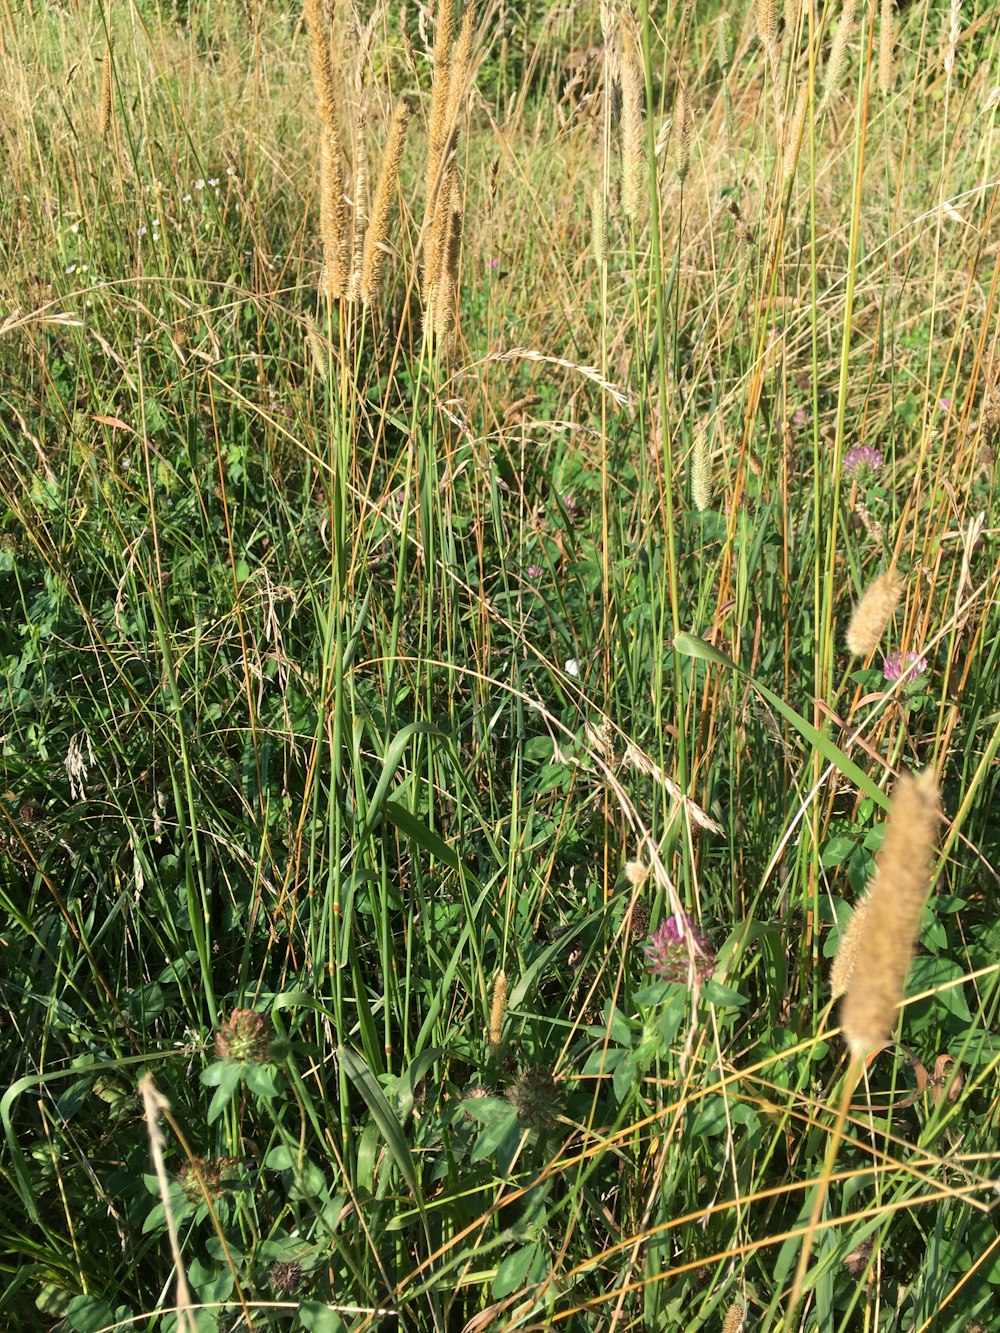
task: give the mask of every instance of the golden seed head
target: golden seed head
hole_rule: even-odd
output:
[[[847,647],[852,654],[863,657],[868,656],[878,644],[891,616],[898,605],[904,588],[904,581],[896,571],[890,570],[877,577],[868,587],[853,612],[846,635]]]
[[[906,977],[918,937],[922,911],[930,885],[930,875],[940,819],[938,786],[933,770],[928,769],[917,775],[905,774],[899,778],[893,791],[884,839],[854,947],[853,966],[844,968],[849,973],[841,1008],[841,1026],[853,1059],[862,1059],[890,1039],[904,993]]]
[[[495,1049],[500,1044],[505,1013],[508,989],[508,984],[505,972],[501,970],[496,976],[493,988],[489,1029],[489,1043]]]
[[[361,299],[367,304],[371,303],[377,290],[387,244],[389,214],[398,181],[406,134],[411,114],[410,106],[402,100],[396,107],[391,124],[372,205],[371,216],[365,237],[360,288]]]
[[[692,448],[691,463],[691,491],[693,503],[699,512],[704,512],[709,508],[711,501],[711,477],[707,430],[701,423],[696,429]]]
[[[722,1328],[722,1333],[740,1333],[744,1326],[744,1309],[740,1301],[735,1301],[730,1306],[725,1317]]]
[[[894,0],[881,0],[879,36],[878,83],[880,93],[885,96],[891,92],[894,82],[894,60],[895,38],[893,10],[894,10]]]
[[[856,8],[856,0],[844,0],[843,7],[837,29],[832,42],[825,75],[823,94],[819,109],[820,114],[825,110],[839,82],[842,73],[848,46],[853,31]]]
[[[685,83],[678,81],[674,105],[674,121],[677,131],[677,173],[680,181],[684,182],[689,174],[691,159],[692,118],[690,102]]]
[[[101,137],[105,137],[111,128],[113,115],[113,79],[112,56],[115,40],[113,32],[109,32],[107,46],[102,74],[102,81],[99,112],[99,132]]]
[[[608,257],[608,239],[607,218],[603,194],[600,185],[595,185],[591,193],[591,219],[592,247],[595,259],[599,265],[606,264]]]
[[[645,90],[639,52],[634,37],[626,28],[621,34],[621,146],[622,168],[622,203],[625,214],[634,222],[638,219],[647,167],[643,129],[643,111],[645,100]]]

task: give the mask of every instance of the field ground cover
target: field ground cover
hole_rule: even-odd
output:
[[[192,0],[3,0],[0,30],[0,1324],[54,1330],[770,1330],[974,1333],[995,1329],[1000,1288],[1000,924],[1000,544],[996,449],[1000,434],[1000,12],[993,0],[719,6],[715,0],[454,6]]]

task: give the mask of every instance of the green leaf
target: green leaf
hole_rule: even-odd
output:
[[[516,1142],[521,1133],[514,1107],[507,1107],[506,1114],[498,1117],[491,1123],[487,1125],[477,1139],[470,1155],[470,1161],[477,1162],[499,1154],[508,1155],[504,1150],[509,1150],[511,1141]]]
[[[501,1299],[521,1289],[538,1253],[537,1243],[531,1243],[514,1251],[501,1262],[492,1286],[492,1296],[496,1299]]]
[[[385,805],[385,812],[391,823],[411,841],[435,859],[455,870],[461,869],[461,863],[455,851],[451,848],[418,817],[412,813],[396,800],[386,800]]]
[[[114,1313],[109,1305],[95,1297],[80,1295],[71,1300],[67,1309],[66,1318],[75,1333],[96,1333],[101,1329],[105,1329],[114,1324]]]
[[[423,1211],[423,1197],[410,1149],[400,1124],[371,1071],[354,1051],[341,1045],[338,1049],[338,1058],[345,1073],[365,1101],[385,1141],[393,1159],[410,1189],[419,1208]]]
[[[347,1326],[341,1317],[333,1308],[319,1301],[303,1301],[298,1308],[298,1321],[308,1333],[347,1333]]]
[[[710,979],[703,983],[701,990],[702,997],[710,1003],[718,1007],[727,1008],[740,1007],[748,1001],[739,991]]]
[[[253,1064],[244,1066],[244,1076],[248,1089],[256,1095],[267,1100],[277,1097],[282,1090],[282,1082],[279,1072],[272,1064]]]
[[[819,731],[779,696],[752,677],[727,656],[695,635],[683,633],[675,637],[674,646],[683,655],[710,662],[722,668],[736,671],[794,727],[812,747],[820,753],[832,766],[883,809],[888,809],[889,800],[868,775],[843,752],[826,734]]]
[[[828,841],[821,855],[821,864],[828,868],[838,866],[850,855],[854,852],[856,845],[854,839],[846,836],[835,836]]]
[[[639,1072],[636,1058],[630,1050],[617,1065],[613,1075],[612,1084],[614,1095],[617,1102],[621,1104],[637,1085]]]

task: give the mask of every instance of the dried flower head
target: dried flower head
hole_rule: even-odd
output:
[[[853,612],[846,635],[847,647],[853,655],[865,657],[874,650],[901,598],[904,585],[902,577],[895,571],[888,571],[878,577],[869,585]]]
[[[694,971],[698,980],[704,980],[714,972],[716,961],[706,938],[683,914],[674,914],[661,924],[643,948],[648,957],[647,970],[663,980],[675,983],[687,983],[691,975],[691,955],[689,941],[694,947],[695,960]]]
[[[882,453],[878,450],[868,446],[855,446],[846,453],[843,459],[843,469],[846,473],[862,482],[866,481],[882,468],[884,462]]]
[[[922,911],[929,887],[932,859],[939,826],[938,791],[934,770],[928,769],[918,775],[905,774],[895,783],[884,837],[856,945],[856,954],[841,1008],[841,1025],[853,1058],[861,1059],[890,1039],[918,934]]]
[[[215,1037],[216,1053],[219,1059],[236,1064],[254,1062],[262,1063],[268,1060],[271,1045],[272,1029],[266,1016],[253,1009],[233,1009],[228,1021],[222,1024]]]
[[[859,1277],[868,1264],[873,1250],[873,1243],[870,1239],[863,1242],[843,1259],[843,1265],[852,1277]]]
[[[722,1333],[741,1333],[745,1322],[745,1311],[741,1302],[737,1300],[730,1305],[725,1317],[722,1328]]]
[[[272,1265],[269,1271],[269,1279],[272,1289],[279,1295],[287,1296],[295,1294],[301,1285],[302,1275],[302,1270],[299,1262],[277,1262]]]
[[[235,1157],[224,1156],[217,1158],[194,1157],[184,1164],[177,1173],[176,1179],[187,1199],[196,1204],[207,1198],[212,1200],[220,1198],[233,1184],[239,1168],[239,1161]]]
[[[906,681],[913,682],[927,670],[927,659],[917,652],[894,652],[883,658],[883,677],[887,682]]]
[[[508,1099],[513,1106],[522,1125],[527,1128],[539,1131],[552,1127],[561,1111],[563,1099],[562,1086],[551,1071],[543,1067],[537,1067],[523,1072],[515,1081],[507,1093]]]
[[[650,867],[639,861],[628,861],[624,867],[624,873],[627,881],[632,888],[641,888],[648,878],[650,873]]]

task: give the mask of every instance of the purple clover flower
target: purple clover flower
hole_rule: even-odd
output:
[[[648,943],[642,946],[648,958],[647,971],[668,982],[687,983],[690,973],[690,953],[686,936],[690,936],[695,948],[695,972],[699,980],[706,980],[715,969],[716,961],[705,935],[682,914],[675,914],[667,918],[651,936]]]
[[[915,652],[896,652],[890,654],[883,659],[883,677],[887,682],[906,681],[912,682],[926,671],[928,663],[925,657]]]
[[[847,452],[843,460],[843,469],[848,475],[863,479],[879,471],[883,465],[883,456],[879,450],[866,446],[855,446]]]
[[[526,570],[526,574],[529,579],[535,580],[540,579],[544,571],[540,565],[536,564],[530,564]]]

